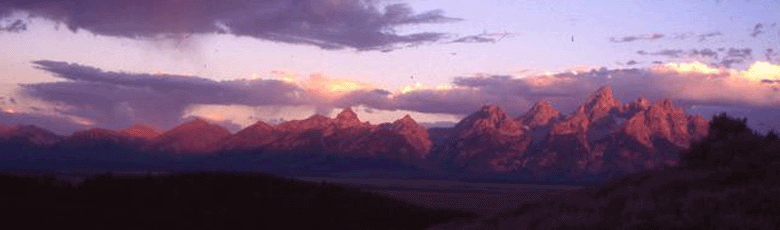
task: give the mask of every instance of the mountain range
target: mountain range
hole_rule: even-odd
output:
[[[69,136],[60,136],[32,125],[10,126],[0,124],[0,155],[0,159],[20,158],[24,154],[12,156],[14,152],[23,152],[32,149],[62,152],[49,157],[55,160],[59,157],[72,158],[84,149],[104,152],[85,157],[110,159],[112,154],[130,154],[127,159],[138,153],[172,156],[199,156],[226,155],[240,153],[266,155],[282,155],[302,152],[363,158],[375,158],[399,160],[411,165],[484,173],[505,173],[526,172],[538,177],[554,175],[575,178],[585,175],[616,175],[677,165],[681,151],[688,148],[691,143],[706,136],[709,123],[700,116],[687,115],[668,100],[653,102],[640,98],[624,105],[615,99],[610,86],[604,86],[589,96],[588,100],[571,114],[565,115],[555,109],[545,101],[536,102],[526,114],[514,118],[498,105],[485,105],[450,128],[424,128],[408,115],[392,123],[372,124],[360,121],[355,113],[349,108],[343,110],[334,119],[316,114],[304,120],[287,121],[274,125],[260,121],[233,134],[226,129],[202,119],[191,120],[165,132],[143,125],[135,125],[123,130],[92,129],[74,133]],[[31,158],[29,153],[22,158]]]

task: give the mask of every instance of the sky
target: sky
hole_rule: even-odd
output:
[[[427,125],[450,125],[486,104],[498,104],[514,116],[522,115],[537,100],[546,100],[566,114],[574,110],[592,92],[604,85],[612,86],[618,100],[626,103],[640,96],[653,100],[670,99],[690,113],[709,118],[719,111],[748,118],[750,126],[757,130],[780,129],[780,90],[780,28],[777,24],[780,0],[638,1],[401,0],[229,0],[218,2],[202,0],[120,1],[72,1],[16,0],[0,2],[0,123],[38,125],[62,134],[89,128],[119,129],[142,122],[165,130],[194,117],[203,117],[235,131],[259,120],[272,123],[308,117],[316,113],[332,117],[343,108],[351,107],[361,119],[373,123],[390,122],[407,114]]]

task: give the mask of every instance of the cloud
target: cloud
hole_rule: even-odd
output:
[[[325,49],[335,49],[352,48],[359,50],[388,50],[430,42],[435,42],[445,37],[445,33],[429,32],[422,32],[401,35],[394,31],[399,27],[409,25],[454,22],[462,19],[445,16],[443,11],[437,10],[420,13],[415,13],[407,4],[390,4],[379,10],[375,0],[280,0],[252,1],[230,0],[215,2],[207,0],[180,1],[176,0],[146,1],[119,1],[89,0],[85,1],[33,0],[14,0],[0,4],[0,17],[9,15],[12,10],[25,11],[35,15],[66,24],[71,31],[86,30],[100,35],[131,38],[180,38],[190,34],[224,33],[284,43],[313,45]]]
[[[710,38],[723,35],[718,30],[713,32],[704,33],[700,34],[696,34],[693,32],[678,33],[674,33],[669,37],[670,39],[683,40],[693,37],[697,37],[699,42],[703,42]],[[610,41],[614,43],[631,42],[641,40],[650,40],[650,41],[664,38],[667,37],[663,34],[654,33],[654,34],[641,35],[627,36],[620,38],[611,37]]]
[[[726,53],[725,57],[719,63],[720,66],[723,66],[729,68],[734,64],[744,63],[747,59],[752,59],[752,49],[748,48],[740,49],[730,48]]]
[[[674,33],[672,37],[670,38],[674,39],[683,40],[691,37],[695,35],[694,34],[693,32],[688,32],[684,33]]]
[[[755,25],[752,32],[750,34],[751,37],[755,37],[763,33],[763,27],[764,27],[762,23],[759,23]]]
[[[704,60],[709,59],[713,60],[715,64],[723,67],[730,68],[733,64],[744,63],[749,60],[753,60],[752,53],[752,49],[748,48],[729,48],[727,51],[725,48],[721,48],[714,50],[707,48],[702,49],[693,49],[689,50],[675,49],[666,49],[653,52],[649,52],[642,50],[637,51],[637,54],[641,55],[662,56],[673,59],[682,59],[682,58],[698,60]]]
[[[110,126],[123,126],[137,122],[146,123],[160,127],[169,127],[179,122],[187,107],[194,104],[207,104],[228,105],[232,104],[253,105],[294,105],[311,104],[317,90],[306,90],[300,86],[280,80],[249,80],[215,81],[197,77],[160,74],[140,74],[102,71],[96,68],[68,63],[42,60],[33,62],[38,69],[47,71],[67,81],[47,82],[21,85],[23,94],[40,100],[70,105],[70,109],[61,111],[65,114],[85,117]]]
[[[714,32],[708,33],[698,35],[699,40],[697,41],[702,42],[710,38],[718,36],[721,36],[722,34],[721,32],[717,32],[718,31]]]
[[[740,49],[731,48],[727,51],[726,56],[726,57],[741,58],[741,59],[752,58],[752,49],[748,48]]]
[[[767,61],[771,62],[774,56],[778,56],[778,52],[777,54],[772,48],[767,48],[765,52],[766,61]]]
[[[605,68],[519,78],[505,75],[482,75],[455,78],[449,88],[417,87],[412,90],[404,92],[374,91],[355,91],[338,100],[339,106],[354,106],[361,105],[372,108],[386,110],[404,110],[429,113],[440,113],[462,115],[468,114],[485,104],[493,103],[502,106],[513,116],[518,116],[526,112],[535,101],[547,100],[557,108],[565,112],[571,112],[586,99],[588,95],[603,85],[612,86],[617,98],[625,102],[632,100],[639,96],[654,100],[669,98],[685,105],[698,105],[737,106],[747,108],[768,108],[780,106],[780,92],[768,82],[780,81],[780,67],[767,63],[757,62],[744,72],[697,62],[691,63],[670,63],[650,66],[646,68],[618,69],[609,70]]]
[[[496,39],[479,35],[470,35],[472,36],[467,36],[456,39],[450,42],[451,43],[492,43],[496,42]]]
[[[350,80],[329,78],[318,74],[314,74],[305,79],[299,79],[293,74],[277,71],[272,71],[279,79],[263,79],[218,81],[192,76],[116,72],[106,71],[96,68],[77,64],[47,60],[33,61],[35,68],[46,71],[66,81],[46,82],[21,85],[21,93],[28,97],[54,104],[63,104],[68,106],[56,110],[60,115],[77,116],[94,121],[99,127],[122,128],[135,123],[144,123],[163,128],[179,124],[193,105],[219,105],[230,106],[234,105],[255,106],[312,106],[321,114],[330,114],[334,108],[335,101],[354,91],[376,89],[372,84]]]
[[[718,54],[716,51],[706,48],[705,49],[701,49],[699,50],[695,49],[691,50],[690,55],[693,56],[703,57],[707,57],[715,59],[718,59]]]
[[[74,132],[90,128],[90,126],[77,122],[77,120],[63,116],[55,116],[32,113],[22,113],[16,112],[0,111],[0,123],[8,125],[28,125],[33,124],[37,126],[48,130],[60,135],[68,135]]]
[[[643,50],[637,51],[637,54],[644,55],[664,56],[671,58],[678,58],[684,55],[684,51],[679,49],[676,50],[668,49],[658,51],[649,53]]]
[[[610,41],[614,43],[631,42],[641,40],[648,40],[650,41],[660,39],[664,37],[665,36],[664,34],[652,33],[654,34],[626,36],[621,38],[610,37]]]
[[[28,30],[27,29],[27,24],[21,20],[19,19],[18,19],[6,26],[1,26],[0,24],[0,31],[12,32],[16,33],[24,31]]]
[[[482,74],[454,78],[450,84],[437,86],[414,85],[397,90],[380,89],[368,83],[327,78],[314,74],[307,79],[216,81],[189,76],[161,75],[109,72],[81,65],[49,61],[35,61],[36,67],[67,81],[49,82],[21,85],[25,95],[55,104],[65,105],[58,110],[60,115],[82,118],[100,127],[121,128],[137,122],[151,124],[160,127],[170,127],[181,122],[192,105],[309,106],[328,115],[335,108],[362,106],[369,109],[390,111],[403,110],[415,112],[460,115],[470,114],[484,104],[497,104],[505,108],[513,117],[523,114],[538,100],[546,100],[558,109],[567,113],[573,111],[591,93],[603,85],[612,86],[617,98],[625,102],[640,96],[653,100],[668,98],[690,105],[735,106],[750,108],[767,108],[780,106],[780,66],[765,62],[755,62],[745,72],[699,62],[658,64],[643,68],[619,69],[596,68],[522,77]]]
[[[505,38],[512,37],[516,34],[512,33],[505,32],[501,33],[490,33],[485,32],[475,35],[465,36],[455,39],[448,43],[494,43],[499,41]]]

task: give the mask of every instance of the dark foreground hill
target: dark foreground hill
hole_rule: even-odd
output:
[[[0,205],[4,209],[2,229],[15,225],[20,229],[422,229],[435,224],[474,216],[473,214],[459,211],[428,209],[370,193],[326,183],[306,182],[263,174],[210,172],[212,173],[185,173],[150,176],[117,176],[105,174],[89,178],[77,186],[49,177],[38,177],[9,174],[0,174]]]
[[[710,132],[704,140],[694,143],[691,148],[681,155],[681,166],[657,171],[647,171],[628,175],[605,184],[523,205],[514,211],[465,221],[460,221],[439,226],[431,229],[776,229],[780,228],[780,178],[780,143],[775,133],[771,132],[764,136],[756,134],[746,126],[746,120],[733,119],[723,114],[714,117],[710,124]]]

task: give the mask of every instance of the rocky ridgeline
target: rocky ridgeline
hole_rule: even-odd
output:
[[[553,173],[576,177],[586,174],[599,174],[622,173],[656,169],[664,166],[677,164],[680,151],[689,147],[692,141],[700,139],[707,135],[708,122],[700,116],[686,116],[680,108],[674,107],[669,100],[653,103],[641,98],[624,105],[615,100],[611,88],[606,86],[601,88],[571,114],[563,116],[544,101],[537,102],[527,113],[515,119],[508,119],[505,111],[494,105],[485,106],[460,122],[435,154],[443,162],[447,162],[476,171],[507,172],[529,170],[539,177]]]
[[[304,120],[295,120],[273,125],[260,121],[234,134],[219,126],[200,119],[191,120],[163,133],[144,125],[135,125],[120,131],[93,129],[75,133],[68,137],[62,137],[34,126],[0,126],[0,144],[23,142],[39,146],[64,146],[71,147],[113,144],[117,146],[170,155],[205,154],[240,152],[263,154],[280,154],[300,152],[335,154],[348,156],[399,159],[409,163],[452,167],[478,172],[530,172],[538,176],[555,174],[576,177],[588,174],[599,175],[657,169],[664,166],[677,164],[680,152],[707,134],[709,123],[700,116],[685,115],[682,109],[676,107],[668,100],[653,102],[640,98],[624,105],[614,98],[611,87],[606,86],[599,89],[572,113],[565,116],[544,101],[536,102],[526,114],[513,118],[497,105],[487,105],[462,120],[453,128],[426,130],[407,115],[395,122],[376,125],[361,121],[351,109],[344,109],[334,119],[316,114]]]

